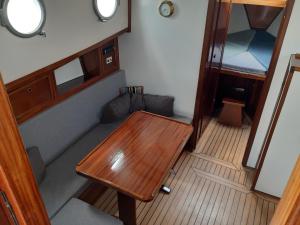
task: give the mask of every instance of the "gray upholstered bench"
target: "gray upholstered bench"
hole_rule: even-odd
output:
[[[100,211],[94,207],[89,205],[86,203],[80,200],[73,198],[59,211],[59,212],[51,221],[51,225],[122,225],[123,223],[119,220]]]
[[[45,178],[39,186],[40,191],[49,216],[51,218],[56,215],[56,214],[64,205],[67,202],[74,196],[78,196],[83,189],[88,185],[88,180],[76,174],[75,169],[76,165],[81,160],[95,147],[103,140],[118,126],[120,122],[109,124],[99,124],[90,130],[62,153],[59,157],[47,166]]]

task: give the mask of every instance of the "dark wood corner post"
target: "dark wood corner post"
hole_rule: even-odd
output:
[[[202,56],[201,58],[197,92],[196,97],[193,122],[194,130],[190,143],[192,149],[195,149],[197,143],[210,121],[212,116],[218,84],[218,79],[221,68],[224,49],[231,12],[231,1],[226,2],[226,1],[209,0],[204,38],[202,49]]]
[[[132,0],[128,0],[128,25],[127,32],[130,33],[131,31],[132,17]]]
[[[198,82],[197,92],[196,96],[194,112],[193,123],[194,130],[189,143],[191,151],[196,148],[197,142],[201,134],[201,112],[200,108],[202,104],[202,100],[204,81],[205,78],[204,73],[205,75],[207,69],[207,65],[206,65],[209,57],[211,37],[212,27],[213,29],[214,14],[216,2],[215,0],[209,0],[207,13],[205,30],[204,39],[202,47],[202,54],[200,64],[200,68]]]

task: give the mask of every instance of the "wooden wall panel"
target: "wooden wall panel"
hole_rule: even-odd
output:
[[[252,29],[263,30],[267,30],[268,28],[273,22],[280,13],[282,10],[281,8],[265,6],[251,5],[245,5],[245,9],[247,13],[247,15],[249,22],[250,26]]]
[[[297,163],[289,180],[288,184],[281,200],[275,212],[275,213],[274,217],[273,217],[270,225],[300,225],[300,158],[299,156]]]
[[[1,117],[0,122],[0,188],[6,195],[12,206],[20,225],[50,225],[47,213],[39,192],[27,155],[25,151],[15,118],[13,114],[5,88],[1,78],[0,79],[0,113]]]

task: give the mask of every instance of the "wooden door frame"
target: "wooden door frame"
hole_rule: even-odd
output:
[[[10,204],[15,217],[19,224],[20,225],[51,225],[44,205],[27,155],[18,129],[16,120],[12,111],[8,96],[0,74],[0,116],[1,114],[0,123],[0,190],[5,193],[5,195]]]
[[[214,16],[215,8],[216,4],[216,0],[209,0],[208,4],[208,8],[207,12],[205,29],[204,38],[202,46],[202,53],[201,57],[199,73],[198,78],[197,92],[196,97],[194,109],[194,115],[192,123],[194,128],[194,131],[192,135],[190,140],[190,144],[192,149],[195,149],[198,141],[198,132],[203,132],[198,130],[201,129],[201,125],[199,123],[201,116],[201,112],[200,107],[203,103],[203,98],[204,92],[203,94],[205,74],[207,70],[207,63],[210,53],[211,41],[211,33],[213,28]]]
[[[263,87],[260,99],[254,117],[249,138],[247,144],[245,152],[243,158],[242,165],[247,168],[247,164],[258,127],[269,91],[273,78],[283,43],[285,36],[292,12],[295,0],[287,0],[287,3],[276,41],[274,50],[269,69]],[[194,127],[194,131],[191,138],[190,143],[192,149],[195,149],[198,141],[197,137],[199,129],[199,121],[201,116],[201,112],[200,107],[202,103],[203,93],[203,89],[205,74],[207,67],[207,61],[209,56],[211,39],[212,22],[214,18],[214,14],[215,0],[209,0],[207,13],[206,24],[201,57],[197,92],[195,102],[193,122],[192,123]]]
[[[287,0],[287,3],[281,24],[279,30],[278,35],[276,39],[275,46],[270,65],[263,87],[257,108],[254,117],[251,129],[246,148],[242,162],[243,167],[248,167],[247,165],[250,154],[253,144],[257,131],[263,111],[267,98],[276,68],[279,57],[288,26],[293,9],[295,0]]]

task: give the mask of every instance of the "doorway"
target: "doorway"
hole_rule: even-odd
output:
[[[197,94],[195,105],[193,124],[194,126],[194,133],[191,140],[192,147],[195,148],[199,140],[203,134],[211,120],[217,120],[218,117],[224,106],[224,99],[230,99],[239,101],[244,105],[243,114],[243,125],[250,126],[249,136],[247,139],[247,143],[241,158],[242,165],[246,167],[248,159],[272,80],[294,3],[294,0],[289,0],[284,3],[281,1],[270,1],[263,5],[258,1],[251,0],[247,1],[222,1],[210,0],[208,8],[205,34],[204,38],[202,55]]]

